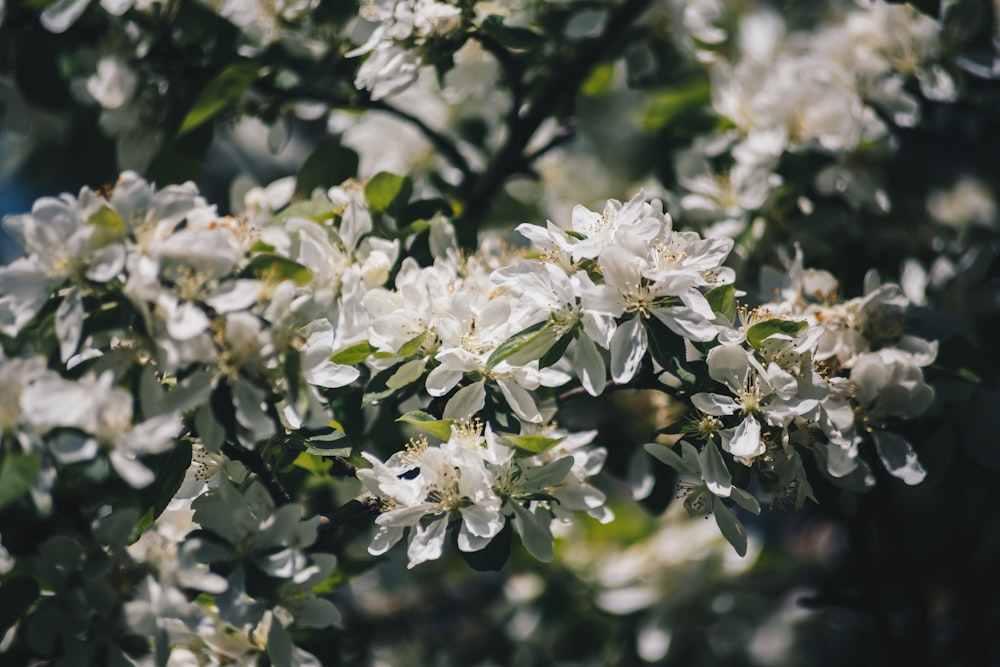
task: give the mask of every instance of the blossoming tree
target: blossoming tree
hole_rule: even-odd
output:
[[[1000,134],[996,5],[976,0],[911,5],[833,0],[821,5],[715,0],[508,0],[280,0],[46,0],[0,3],[1,172],[9,191],[38,192],[3,222],[13,253],[0,269],[0,655],[10,665],[629,664],[841,662],[849,656],[969,665],[1000,650],[989,628],[1000,609],[969,582],[995,576],[997,518],[978,515],[970,529],[953,525],[954,507],[997,501],[997,359],[990,336],[999,314],[996,156]],[[858,631],[832,653],[799,638],[845,625]]]

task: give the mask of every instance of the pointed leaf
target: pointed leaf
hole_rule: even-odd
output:
[[[710,440],[705,445],[699,456],[702,477],[709,489],[714,495],[722,497],[729,497],[733,488],[731,483],[732,479],[730,472],[717,445]]]
[[[343,349],[335,353],[329,360],[333,363],[352,366],[366,361],[372,354],[376,352],[376,348],[372,347],[368,341],[364,341]]]
[[[262,280],[292,280],[298,287],[307,285],[312,281],[313,275],[308,268],[287,258],[271,254],[259,254],[252,258],[246,267],[245,272]]]
[[[737,309],[735,295],[735,287],[731,284],[727,284],[711,289],[704,295],[713,311],[721,315],[729,322],[733,322],[736,316]]]
[[[534,359],[540,358],[554,343],[555,339],[550,326],[547,334],[542,334],[548,325],[548,321],[541,321],[513,335],[497,347],[487,360],[487,368],[491,369],[500,362],[511,357],[525,349],[532,351],[538,349],[537,341],[544,336],[541,340],[543,344],[547,339],[551,339],[548,344]],[[518,354],[519,358],[526,355]]]
[[[397,175],[384,171],[378,173],[369,180],[364,189],[369,206],[373,211],[382,212],[394,210],[406,205],[413,189],[411,180],[407,177]]]
[[[723,535],[741,557],[745,556],[747,551],[747,534],[745,528],[728,507],[722,501],[715,501],[713,511],[718,526]]]
[[[307,197],[317,188],[326,189],[340,184],[356,175],[359,163],[358,155],[353,151],[341,145],[338,139],[331,139],[317,145],[301,167],[297,176],[295,193],[300,197]]]
[[[8,453],[0,464],[0,509],[18,500],[30,491],[38,477],[41,469],[41,463],[37,456],[30,454]]]
[[[671,448],[658,443],[645,443],[644,448],[649,454],[663,463],[670,466],[679,472],[693,476],[700,477],[701,473],[700,468],[697,464],[691,465],[690,459],[686,461]]]
[[[755,515],[760,515],[761,507],[757,500],[753,495],[741,488],[733,485],[730,497],[734,502],[747,511]]]
[[[503,444],[536,454],[544,452],[563,441],[566,438],[551,438],[543,436],[533,435],[504,435],[499,439]]]
[[[210,81],[198,96],[178,130],[177,137],[181,137],[215,117],[242,94],[251,84],[259,78],[262,68],[261,64],[253,61],[245,61],[235,63],[226,68]]]
[[[755,349],[759,350],[761,346],[762,341],[774,334],[781,334],[791,336],[796,336],[808,327],[808,323],[804,321],[796,321],[776,319],[772,319],[751,326],[747,331],[747,340]]]
[[[451,436],[451,426],[455,421],[451,419],[436,419],[431,415],[422,411],[411,411],[396,419],[397,422],[404,422],[415,426],[421,430],[435,437],[444,441],[448,441]]]
[[[413,338],[403,344],[398,351],[398,355],[401,357],[407,357],[416,354],[424,343],[429,333],[425,331]]]

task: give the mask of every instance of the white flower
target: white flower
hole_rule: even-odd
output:
[[[39,429],[48,430],[63,427],[74,429],[60,432],[48,442],[52,453],[62,463],[74,463],[91,460],[101,452],[105,451],[114,470],[133,487],[142,488],[153,481],[154,474],[137,459],[142,455],[163,453],[172,448],[182,425],[178,416],[172,413],[155,416],[133,426],[132,394],[113,386],[113,374],[108,370],[98,377],[88,373],[75,383],[54,376],[40,378],[21,394],[21,410],[26,421]]]
[[[450,440],[438,447],[427,447],[425,442],[412,447],[405,457],[396,457],[385,464],[369,454],[363,454],[374,468],[357,471],[359,479],[390,508],[375,519],[379,529],[368,549],[374,555],[384,553],[402,538],[405,530],[409,530],[408,567],[439,558],[443,552],[449,518],[460,517],[461,525],[458,536],[458,547],[466,552],[482,550],[500,531],[504,525],[500,499],[493,490],[493,475],[486,467],[487,448],[478,446],[482,438],[476,437],[473,447],[464,443],[462,434],[454,431]],[[399,472],[419,466],[419,475],[408,479],[399,479]],[[494,448],[493,455],[504,455]]]

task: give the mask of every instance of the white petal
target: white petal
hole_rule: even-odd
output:
[[[425,385],[428,392],[431,396],[441,396],[449,392],[461,379],[464,373],[463,371],[451,369],[444,366],[438,366],[431,371],[425,381]]]
[[[182,424],[181,419],[172,413],[151,418],[137,425],[123,436],[120,445],[126,449],[135,453],[152,454],[162,453],[170,449],[173,444],[173,440],[181,430]]]
[[[240,279],[206,299],[206,303],[219,313],[226,313],[248,309],[258,301],[260,290],[260,284],[257,280]]]
[[[63,432],[49,442],[49,447],[53,455],[62,463],[74,463],[91,460],[98,454],[99,448],[96,440],[75,432]]]
[[[119,243],[112,243],[95,250],[90,259],[90,264],[86,272],[86,277],[95,282],[107,282],[119,275],[124,268],[126,259],[126,251],[124,245]]]
[[[754,417],[749,416],[735,429],[730,440],[723,443],[723,448],[735,457],[750,458],[764,453],[765,449],[760,437],[761,431],[761,426]]]
[[[909,486],[921,483],[927,475],[926,471],[919,461],[910,443],[904,438],[896,434],[885,431],[875,430],[872,435],[878,455],[890,474],[900,479]]]
[[[360,373],[358,369],[353,367],[339,364],[329,361],[325,361],[314,367],[303,371],[303,375],[310,384],[328,388],[338,388],[348,385],[359,377]]]
[[[408,569],[427,561],[439,558],[442,556],[448,520],[446,515],[425,527],[421,526],[416,527],[411,537],[407,553],[409,558]]]
[[[686,307],[677,306],[669,308],[654,308],[651,313],[675,333],[687,339],[698,341],[709,341],[716,337],[718,330],[709,319]]]
[[[521,420],[533,423],[537,423],[542,421],[542,416],[539,411],[534,399],[528,391],[515,382],[503,380],[497,380],[497,383],[508,403],[514,412]]]
[[[193,339],[202,333],[208,328],[209,320],[201,308],[190,302],[184,302],[175,308],[166,319],[166,326],[168,334],[175,340],[182,341]]]
[[[639,317],[628,320],[619,326],[612,337],[611,344],[611,372],[613,381],[617,384],[624,384],[632,379],[647,349],[647,335]]]
[[[732,490],[731,475],[719,450],[713,441],[708,441],[698,456],[703,478],[708,488],[714,495],[722,497],[729,497]]]
[[[39,17],[41,23],[47,30],[53,33],[62,33],[72,26],[87,7],[91,0],[58,0],[46,8]]]
[[[384,554],[401,539],[404,533],[404,529],[399,527],[385,526],[380,525],[368,548],[368,552],[372,555],[379,556]]]
[[[603,392],[606,382],[606,369],[603,359],[593,341],[588,336],[584,335],[577,339],[574,357],[574,366],[584,388],[592,396],[598,396]]]
[[[706,414],[715,416],[730,415],[734,414],[741,408],[732,397],[711,393],[700,393],[692,396],[691,401],[695,408]]]
[[[155,477],[154,473],[137,460],[126,455],[122,452],[116,450],[111,452],[109,459],[112,466],[122,479],[134,488],[142,488],[149,485],[153,481]]]
[[[471,417],[483,409],[485,402],[485,379],[459,389],[448,402],[442,416],[447,419],[463,419]]]
[[[499,512],[480,505],[472,505],[460,509],[463,521],[458,537],[458,543],[459,549],[465,552],[477,551],[483,549],[502,529],[505,523],[503,516]]]
[[[75,352],[78,346],[82,332],[84,313],[80,289],[73,288],[66,296],[56,311],[55,320],[55,330],[60,343],[60,355],[63,362],[67,361]]]

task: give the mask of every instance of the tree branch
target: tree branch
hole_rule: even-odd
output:
[[[223,443],[222,452],[228,457],[243,464],[254,474],[258,477],[269,493],[276,504],[281,505],[291,503],[292,499],[279,480],[271,465],[264,460],[259,450],[249,450],[231,443]]]
[[[333,107],[343,109],[378,110],[394,116],[414,126],[452,166],[460,171],[464,182],[468,182],[474,179],[475,175],[467,161],[453,141],[447,136],[429,126],[426,122],[415,115],[397,108],[382,100],[373,100],[368,96],[360,93],[348,97],[320,88],[309,86],[299,86],[287,89],[277,87],[265,82],[258,82],[258,87],[265,89],[268,94],[287,101],[300,100],[304,99],[326,103]]]
[[[367,493],[349,501],[329,514],[320,516],[319,532],[330,532],[360,516],[378,514],[380,507],[380,501],[374,496]]]
[[[460,246],[470,249],[476,249],[479,219],[486,211],[497,192],[511,175],[523,172],[528,164],[523,154],[526,147],[544,120],[549,117],[567,95],[575,96],[580,86],[593,69],[617,43],[629,26],[647,9],[653,0],[625,0],[609,17],[602,34],[577,50],[577,55],[562,66],[556,66],[548,85],[542,86],[539,95],[523,114],[516,117],[510,125],[507,141],[493,157],[484,172],[472,185],[466,198],[464,214],[455,223],[457,238]]]

